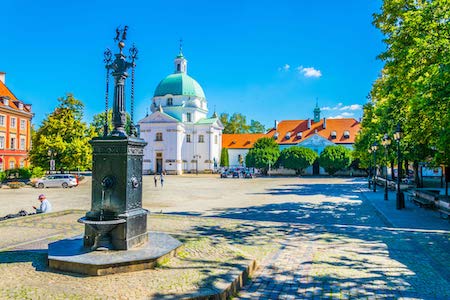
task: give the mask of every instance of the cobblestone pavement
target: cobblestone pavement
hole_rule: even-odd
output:
[[[382,192],[373,193],[364,188],[363,182],[356,182],[351,186],[341,186],[337,189],[314,185],[306,189],[302,186],[274,191],[268,193],[296,193],[300,195],[310,188],[308,192],[335,198],[338,194],[354,199],[363,199],[356,207],[351,206],[342,211],[336,205],[329,210],[330,205],[323,202],[312,205],[294,203],[279,205],[273,205],[241,211],[237,210],[224,212],[229,217],[239,216],[244,219],[264,220],[269,219],[290,223],[280,250],[272,257],[266,260],[253,279],[239,294],[239,299],[430,299],[450,299],[450,265],[449,240],[450,226],[447,220],[440,219],[439,214],[414,207],[409,203],[406,210],[399,211],[395,210],[395,201],[385,204]],[[393,224],[402,224],[402,228]]]
[[[192,226],[187,230],[190,234],[207,236],[214,239],[227,239],[230,245],[239,244],[241,251],[245,251],[245,245],[255,248],[258,244],[249,236],[274,237],[275,253],[260,253],[258,257],[265,257],[252,280],[237,297],[242,299],[450,299],[450,252],[450,221],[439,218],[439,213],[415,207],[407,201],[405,210],[395,211],[395,194],[389,193],[390,201],[384,201],[382,189],[376,193],[367,190],[365,181],[355,179],[323,178],[260,178],[253,180],[220,179],[209,177],[169,177],[163,190],[147,184],[144,190],[144,206],[152,211],[193,216],[219,217],[239,221],[240,227]],[[46,190],[56,202],[56,209],[88,207],[89,192],[89,183],[77,190]],[[30,189],[22,191],[21,198],[8,191],[8,205],[15,213],[21,204],[32,205],[29,200],[23,201],[24,194],[33,195],[39,190]],[[22,238],[32,234],[33,229],[24,226],[11,243],[20,243]],[[43,239],[58,227],[41,228]],[[155,223],[150,226],[164,232],[165,228]],[[4,190],[0,190],[0,202],[6,201]],[[73,196],[61,199],[66,192],[71,192]]]

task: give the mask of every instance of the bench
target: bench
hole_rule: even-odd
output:
[[[439,202],[438,200],[437,207],[441,218],[450,220],[450,198],[449,196],[441,195],[439,197]]]
[[[435,191],[427,190],[415,190],[414,195],[411,200],[417,205],[421,207],[432,208],[434,208],[439,198],[439,191]]]

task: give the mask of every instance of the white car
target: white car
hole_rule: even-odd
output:
[[[64,188],[73,187],[78,185],[78,182],[75,176],[70,174],[52,174],[44,177],[38,180],[35,185],[37,188],[56,187],[60,187]]]

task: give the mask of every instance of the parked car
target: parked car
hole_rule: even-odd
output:
[[[240,178],[242,177],[242,173],[239,171],[237,170],[232,173],[232,178]]]
[[[253,173],[249,172],[247,172],[244,174],[244,178],[254,178],[255,177]]]
[[[232,173],[228,171],[225,171],[221,173],[220,177],[223,178],[227,178],[232,177]]]
[[[36,188],[56,187],[60,187],[64,188],[73,187],[78,185],[78,183],[77,179],[75,175],[67,174],[52,174],[44,177],[38,180],[35,184]]]

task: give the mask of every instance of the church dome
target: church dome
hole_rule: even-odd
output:
[[[192,96],[201,98],[205,99],[206,98],[203,90],[196,80],[186,74],[186,73],[181,72],[179,73],[172,74],[163,79],[158,85],[154,93],[154,97],[163,96],[168,94],[175,95]]]

